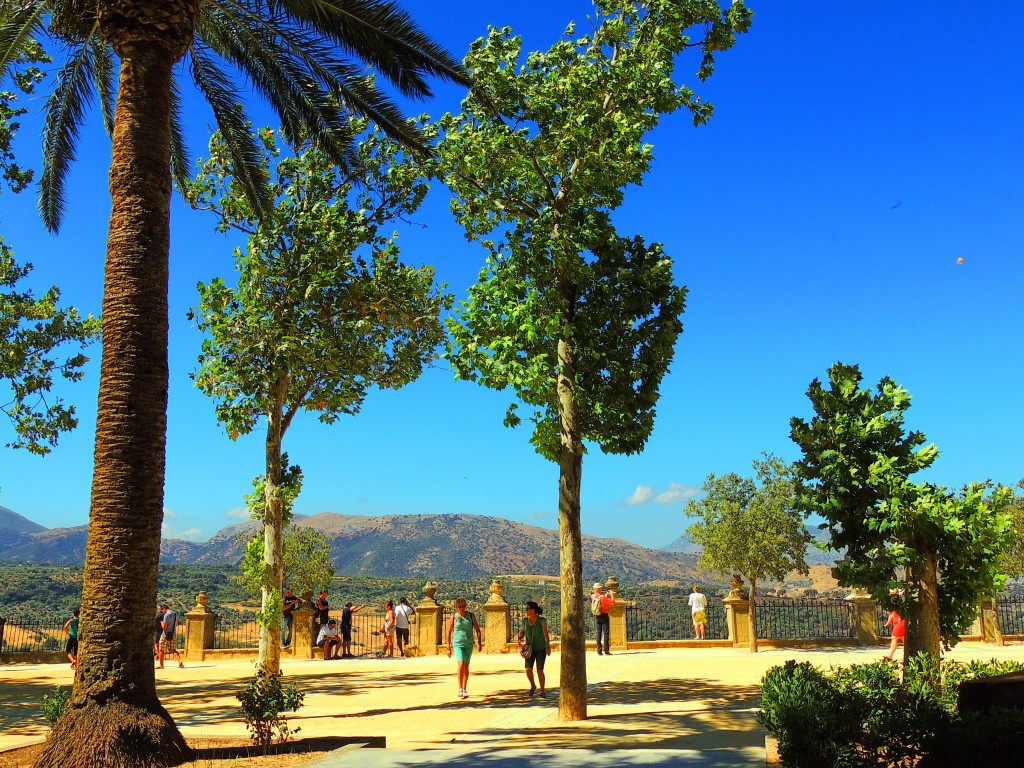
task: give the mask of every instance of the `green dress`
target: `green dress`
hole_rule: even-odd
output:
[[[535,624],[531,627],[528,619],[523,619],[523,630],[525,637],[525,644],[531,647],[535,652],[547,649],[547,643],[544,630],[546,626],[546,619],[538,615]]]

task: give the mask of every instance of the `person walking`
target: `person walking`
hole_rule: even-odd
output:
[[[906,621],[895,609],[890,611],[886,622],[884,626],[892,628],[890,647],[884,657],[891,660],[893,659],[900,641],[905,641]]]
[[[416,612],[414,608],[408,604],[407,597],[400,597],[399,604],[395,609],[395,621],[397,645],[401,656],[405,656],[405,647],[408,646],[410,638],[410,626],[411,618]]]
[[[707,597],[701,592],[701,588],[695,585],[688,601],[690,606],[695,633],[695,639],[700,640],[704,640],[707,621]]]
[[[294,593],[291,587],[286,587],[283,599],[281,633],[281,648],[284,649],[291,646],[294,621],[293,611],[301,605],[301,600]]]
[[[477,649],[482,651],[482,633],[478,622],[474,614],[468,611],[468,603],[464,597],[458,597],[454,605],[455,611],[448,623],[446,633],[446,638],[449,659],[454,654],[457,664],[458,698],[463,699],[468,698],[468,686],[469,668],[474,646],[473,635],[475,631]]]
[[[537,671],[537,683],[539,683],[539,694],[542,698],[546,698],[545,675],[544,670],[546,658],[551,654],[551,644],[546,619],[542,617],[543,609],[534,601],[526,601],[526,614],[518,638],[520,643],[531,650],[531,655],[524,656],[525,664],[525,672],[530,685],[529,696],[533,696],[537,693],[538,687],[534,679],[534,665]]]
[[[355,658],[351,652],[353,615],[354,614],[368,607],[367,604],[356,606],[350,601],[345,603],[342,612],[342,617],[340,625],[340,629],[342,640],[342,651],[341,658]]]
[[[69,635],[65,647],[65,651],[69,660],[71,669],[75,670],[77,665],[78,645],[78,634],[80,618],[80,608],[75,608],[72,612],[72,616],[68,619],[63,628]]]
[[[591,602],[591,611],[595,618],[596,632],[596,647],[598,655],[610,655],[610,622],[609,609],[615,602],[614,595],[604,595],[603,590],[603,585],[599,583],[594,583],[592,592],[590,596]]]
[[[171,654],[178,662],[179,668],[183,668],[184,664],[176,646],[175,640],[177,623],[177,613],[169,608],[169,604],[162,604],[163,613],[162,624],[163,632],[158,659],[159,663],[158,668],[164,668],[164,657]]]
[[[385,604],[385,619],[381,630],[384,640],[384,646],[381,652],[381,657],[393,657],[396,628],[395,622],[396,616],[392,600],[387,600]]]
[[[339,655],[342,639],[335,620],[330,618],[327,623],[322,626],[317,637],[316,645],[323,649],[323,656],[324,660],[338,659],[342,657]]]
[[[158,659],[163,631],[163,619],[164,613],[162,609],[158,606],[156,610],[154,630],[154,642],[153,651],[154,659]]]

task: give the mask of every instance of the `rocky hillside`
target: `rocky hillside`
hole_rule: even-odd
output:
[[[371,517],[324,513],[309,517],[297,517],[294,524],[318,529],[330,538],[332,559],[339,574],[363,574],[376,576],[463,579],[511,574],[558,574],[558,541],[556,532],[497,518],[468,515],[402,515]],[[615,575],[624,583],[693,581],[696,556],[688,553],[673,553],[648,549],[622,540],[584,536],[584,572],[589,578]],[[81,563],[84,559],[86,527],[48,530],[36,525],[36,529],[0,537],[0,562]],[[257,524],[251,520],[225,528],[208,541],[199,543],[173,539],[161,542],[162,563],[231,564],[240,561],[244,541]],[[29,526],[35,525],[11,512]]]

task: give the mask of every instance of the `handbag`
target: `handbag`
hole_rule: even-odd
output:
[[[523,659],[527,659],[531,658],[533,654],[533,650],[531,646],[524,643],[520,647],[519,651],[520,655]]]

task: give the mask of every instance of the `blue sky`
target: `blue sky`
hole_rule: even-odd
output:
[[[1024,475],[1020,285],[1024,282],[1024,74],[1016,26],[953,4],[755,2],[752,31],[719,58],[715,76],[702,86],[685,60],[677,74],[716,106],[711,124],[695,130],[683,114],[667,119],[652,134],[656,161],[642,187],[630,189],[615,219],[622,232],[662,242],[690,296],[672,370],[664,383],[654,433],[644,454],[608,457],[595,450],[584,459],[583,532],[659,547],[685,529],[683,506],[709,472],[746,472],[762,450],[798,458],[787,431],[790,416],[811,416],[804,390],[836,360],[860,364],[869,384],[890,375],[912,392],[909,426],[924,431],[942,452],[926,479],[953,486],[987,478],[1010,483]],[[500,424],[510,397],[455,380],[438,368],[403,390],[373,393],[360,414],[329,427],[301,415],[286,436],[285,448],[306,474],[296,511],[305,514],[467,513],[499,516],[543,527],[556,528],[557,467],[532,452],[526,429],[508,430]],[[196,281],[230,275],[233,240],[215,233],[213,220],[175,200],[172,207],[170,396],[165,534],[202,540],[238,518],[251,478],[262,469],[262,430],[232,443],[216,425],[212,404],[189,381],[201,339],[184,315],[196,302]],[[31,282],[38,292],[58,283],[66,302],[95,313],[100,308],[108,200],[106,175],[110,146],[95,113],[90,118],[70,181],[68,216],[57,238],[42,231],[31,193],[0,196],[0,232],[20,260],[35,264]],[[0,447],[0,504],[50,528],[87,523],[98,366],[91,365],[86,380],[65,392],[78,405],[82,426],[45,459]],[[526,49],[547,49],[571,18],[584,25],[589,3],[488,3],[448,0],[441,15],[436,2],[404,2],[425,28],[459,57],[489,23],[523,33]],[[417,217],[418,227],[399,229],[403,260],[434,265],[458,300],[475,278],[483,258],[450,217],[446,190],[437,187]],[[38,120],[28,119],[18,140],[19,161],[38,168]],[[436,99],[414,108],[437,116],[458,106],[459,89],[439,86]],[[204,152],[209,117],[198,104],[192,111],[193,155]],[[10,427],[0,422],[1,442],[10,441]]]

